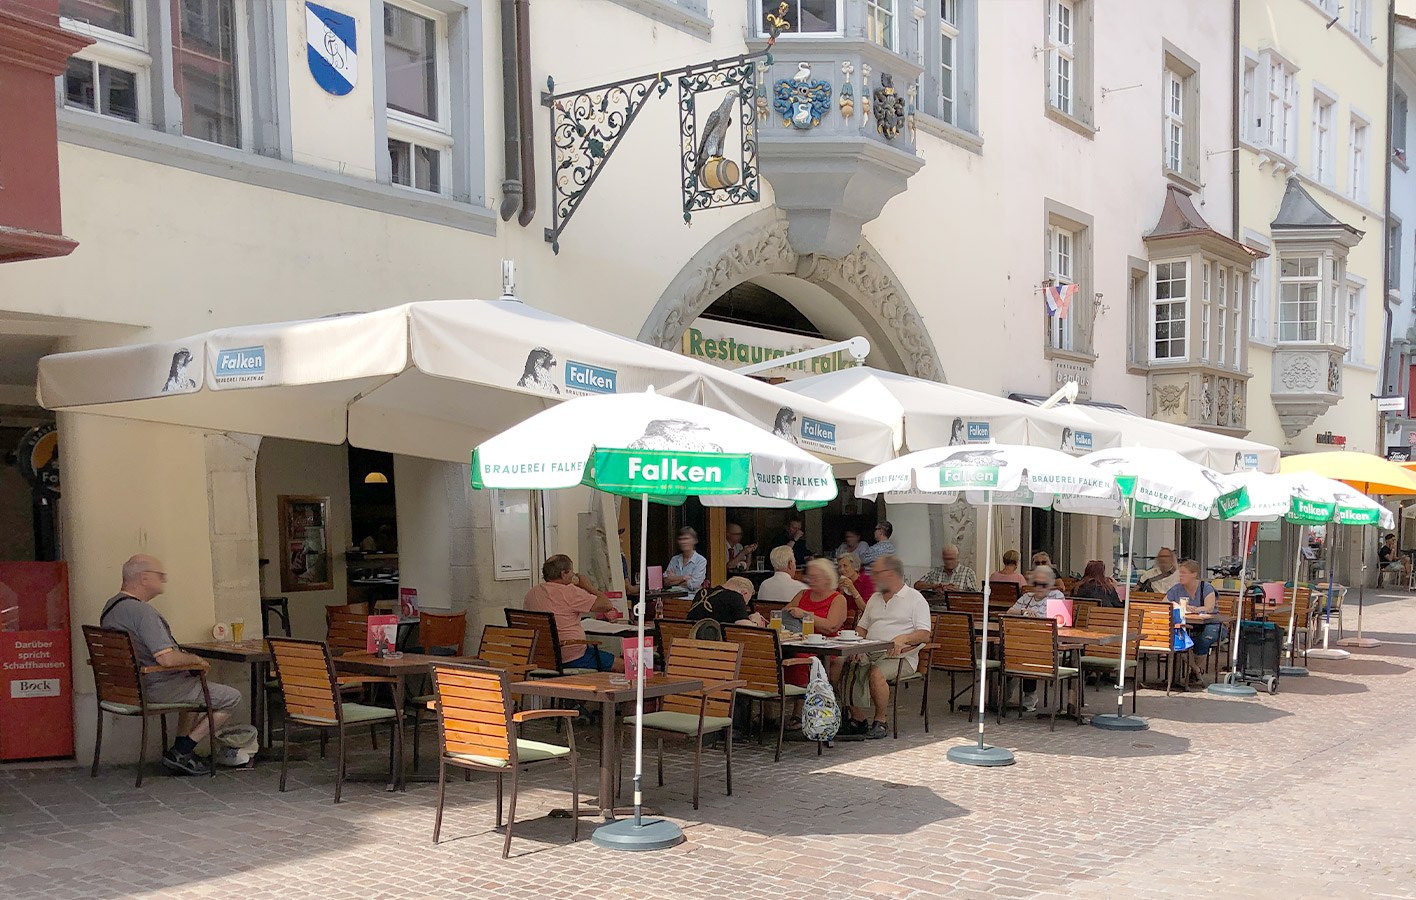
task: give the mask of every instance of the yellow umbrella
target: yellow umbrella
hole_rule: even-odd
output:
[[[1355,489],[1369,495],[1416,495],[1416,476],[1401,466],[1376,455],[1358,452],[1337,451],[1302,454],[1282,458],[1279,470],[1284,473],[1307,472],[1344,482]]]
[[[1305,454],[1282,458],[1280,465],[1280,472],[1310,472],[1343,482],[1364,494],[1393,495],[1416,495],[1416,478],[1410,470],[1376,455],[1357,452],[1337,451]],[[1372,647],[1380,642],[1362,636],[1362,616],[1364,604],[1365,581],[1359,587],[1357,637],[1345,639],[1339,643],[1351,646]],[[1362,558],[1363,571],[1366,566],[1366,543],[1364,540]],[[1327,651],[1327,621],[1324,625],[1324,651]],[[1340,651],[1330,651],[1334,656]]]

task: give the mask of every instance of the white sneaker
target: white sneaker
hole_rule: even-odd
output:
[[[1036,712],[1037,708],[1038,700],[1035,693],[1024,693],[1021,699],[1024,712]]]

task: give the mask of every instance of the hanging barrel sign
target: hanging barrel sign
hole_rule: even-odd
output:
[[[53,499],[60,496],[58,437],[55,425],[50,423],[30,429],[22,438],[16,450],[16,467],[37,494]]]

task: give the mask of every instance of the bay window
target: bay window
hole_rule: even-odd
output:
[[[1221,365],[1228,365],[1228,353],[1230,342],[1228,332],[1230,322],[1228,308],[1228,270],[1220,265],[1217,269],[1217,291],[1216,295],[1217,319],[1217,354],[1212,360]],[[1211,361],[1210,357],[1206,355],[1204,360]]]
[[[1151,361],[1156,362],[1187,359],[1188,279],[1189,264],[1186,259],[1154,263],[1152,270],[1151,332],[1152,340]]]
[[[1319,340],[1320,299],[1322,292],[1322,276],[1323,260],[1320,256],[1284,257],[1279,260],[1279,340],[1283,342],[1315,342]]]
[[[1206,261],[1201,268],[1202,278],[1200,305],[1200,320],[1201,360],[1208,360],[1210,352],[1211,291],[1212,271],[1212,265]]]
[[[786,0],[789,7],[785,16],[789,24],[781,35],[810,34],[841,34],[842,13],[841,8],[842,0]],[[754,7],[760,36],[767,36],[765,16],[769,11],[775,14],[781,0],[758,0]]]
[[[897,49],[895,0],[866,0],[867,40],[893,51]]]

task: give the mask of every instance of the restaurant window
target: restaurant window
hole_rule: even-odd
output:
[[[1366,203],[1368,194],[1368,148],[1369,130],[1368,123],[1360,117],[1354,115],[1351,120],[1349,137],[1350,171],[1348,196],[1358,203]]]
[[[393,183],[434,193],[445,192],[453,147],[449,94],[447,17],[425,7],[385,3],[383,19],[388,150]]]
[[[787,0],[788,11],[785,17],[790,26],[781,33],[786,36],[801,34],[841,34],[842,10],[842,0]],[[782,0],[758,0],[755,4],[756,21],[759,28],[758,34],[765,37],[768,33],[765,29],[765,16],[767,12],[775,12]]]
[[[173,81],[176,92],[181,101],[183,133],[190,137],[235,147],[242,144],[240,76],[238,42],[243,39],[239,23],[241,10],[236,0],[171,0]]]
[[[896,0],[866,0],[867,37],[869,41],[892,51],[897,49],[896,33],[897,29],[895,6]]]
[[[95,38],[95,43],[81,50],[69,60],[61,82],[63,101],[67,107],[133,122],[149,121],[147,94],[152,61],[146,45],[145,5],[139,0],[60,0],[59,11],[64,28]]]
[[[1280,259],[1279,296],[1279,340],[1285,342],[1316,342],[1319,338],[1320,299],[1322,287],[1322,259],[1317,256],[1285,257]]]
[[[1151,337],[1151,362],[1161,362],[1186,359],[1187,355],[1188,315],[1188,260],[1174,260],[1155,263],[1152,268]]]
[[[1330,187],[1334,181],[1335,169],[1333,163],[1333,117],[1336,104],[1333,98],[1314,88],[1313,119],[1312,169],[1315,180]]]

